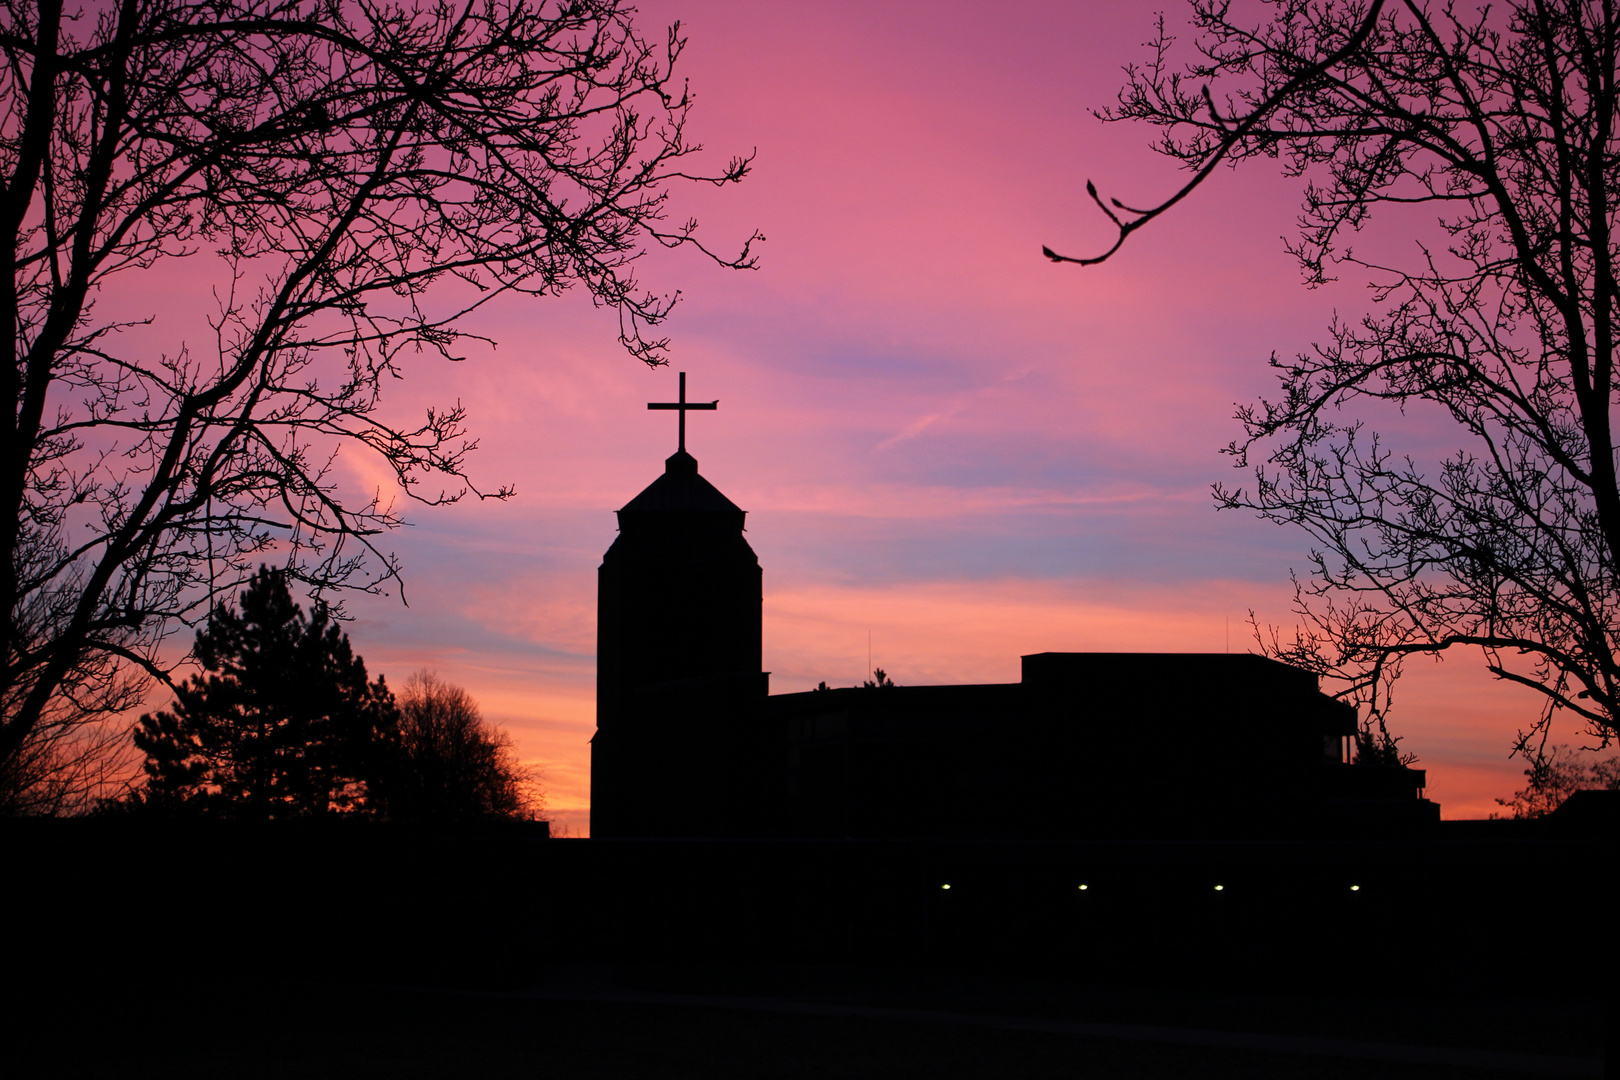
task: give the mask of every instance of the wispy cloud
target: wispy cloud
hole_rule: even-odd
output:
[[[894,435],[878,443],[874,448],[873,453],[881,453],[893,446],[917,437],[936,423],[949,420],[973,406],[976,402],[1010,384],[1015,383],[1027,377],[1032,369],[1026,366],[1002,376],[990,384],[956,396],[943,407],[915,419]]]

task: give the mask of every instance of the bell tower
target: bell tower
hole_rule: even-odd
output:
[[[686,411],[716,409],[717,403],[687,403],[683,372],[678,403],[650,403],[649,409],[679,409],[679,444],[660,477],[617,512],[619,533],[599,567],[597,675],[597,731],[592,741],[591,830],[593,837],[735,835],[747,828],[738,819],[752,745],[750,719],[767,690],[762,665],[762,568],[744,534],[745,513],[702,476],[684,444]]]

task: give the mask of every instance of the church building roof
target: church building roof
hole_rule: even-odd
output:
[[[682,449],[666,459],[665,472],[621,509],[618,514],[665,513],[702,513],[741,514],[745,513],[699,473],[697,460]]]

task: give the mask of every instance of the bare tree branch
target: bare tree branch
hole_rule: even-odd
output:
[[[1288,360],[1272,356],[1282,395],[1239,410],[1245,434],[1226,448],[1237,467],[1253,470],[1253,486],[1216,485],[1216,503],[1305,530],[1314,544],[1308,573],[1295,579],[1298,626],[1292,637],[1260,634],[1264,651],[1327,676],[1382,725],[1394,681],[1408,657],[1480,649],[1489,672],[1540,693],[1546,707],[1519,735],[1521,750],[1541,739],[1558,713],[1576,718],[1601,745],[1615,738],[1620,707],[1620,493],[1615,464],[1615,191],[1620,189],[1616,75],[1620,22],[1613,0],[1514,0],[1498,10],[1443,4],[1280,1],[1259,27],[1239,25],[1221,0],[1192,0],[1196,59],[1176,70],[1162,22],[1152,64],[1132,69],[1111,120],[1143,120],[1164,132],[1155,147],[1195,173],[1177,200],[1204,181],[1214,163],[1270,159],[1306,183],[1298,236],[1289,246],[1313,286],[1343,266],[1367,277],[1373,304],[1360,319],[1335,319],[1325,343]],[[1350,244],[1376,209],[1433,206],[1444,244],[1416,246],[1411,257],[1370,258]],[[1460,443],[1453,454],[1429,457],[1401,454],[1370,428],[1363,407],[1386,405],[1449,419]],[[1120,241],[1164,206],[1119,219]]]
[[[1384,0],[1375,0],[1362,23],[1340,49],[1296,75],[1274,92],[1256,109],[1240,119],[1228,120],[1221,118],[1207,84],[1200,91],[1211,126],[1224,133],[1220,143],[1197,164],[1194,177],[1168,199],[1149,209],[1133,209],[1116,198],[1110,200],[1113,207],[1137,216],[1128,221],[1123,220],[1102,200],[1091,180],[1086,181],[1087,194],[1117,228],[1117,235],[1113,245],[1097,257],[1079,258],[1061,255],[1043,245],[1042,254],[1053,262],[1092,265],[1105,261],[1121,248],[1130,234],[1178,203],[1195,189],[1253,133],[1262,121],[1300,87],[1341,63],[1362,45],[1375,27]]]

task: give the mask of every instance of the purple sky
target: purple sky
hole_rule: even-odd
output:
[[[689,133],[709,149],[714,165],[757,148],[756,171],[740,188],[679,191],[674,216],[697,215],[707,243],[726,249],[758,228],[768,236],[757,272],[721,271],[684,252],[647,258],[642,274],[650,286],[681,289],[671,369],[650,372],[617,349],[614,318],[576,297],[491,307],[470,326],[500,344],[456,367],[423,359],[389,402],[402,410],[460,396],[483,443],[473,469],[484,484],[516,483],[515,501],[409,513],[413,526],[393,539],[406,564],[408,607],[393,598],[360,602],[350,634],[371,668],[397,683],[422,666],[468,688],[545,771],[552,816],[575,836],[587,832],[588,739],[593,730],[595,569],[614,535],[614,512],[656,476],[675,443],[674,418],[644,405],[675,396],[676,369],[689,371],[690,396],[721,407],[690,419],[688,443],[706,475],[749,513],[749,537],[765,569],[765,660],[777,692],[864,679],[870,633],[873,660],[902,684],[1016,680],[1020,653],[1059,650],[1247,650],[1247,614],[1288,622],[1288,568],[1304,565],[1304,536],[1211,508],[1210,483],[1241,478],[1216,451],[1239,433],[1233,407],[1273,389],[1265,358],[1309,347],[1336,310],[1353,314],[1368,301],[1357,281],[1308,292],[1281,246],[1298,206],[1298,187],[1258,168],[1221,175],[1101,268],[1055,267],[1040,257],[1040,245],[1086,254],[1108,242],[1108,226],[1084,199],[1085,180],[1138,205],[1172,192],[1183,176],[1147,150],[1148,130],[1095,121],[1151,32],[1152,9],[1135,2],[1006,3],[658,2],[641,4],[640,26],[651,36],[679,17],[691,42],[681,66],[698,100]],[[1475,656],[1415,667],[1401,691],[1395,720],[1448,817],[1483,816],[1521,780],[1507,749],[1535,702],[1481,675]],[[1445,445],[1446,430],[1408,417],[1407,445]],[[382,479],[370,462],[346,456],[349,482],[366,489]]]

